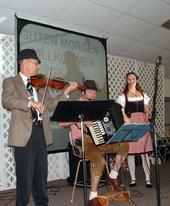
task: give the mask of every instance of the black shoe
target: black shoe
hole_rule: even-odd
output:
[[[147,180],[145,183],[146,188],[152,188],[152,184],[151,184],[150,180]]]
[[[130,185],[129,183],[129,187],[135,187],[136,185],[136,180],[131,180]]]

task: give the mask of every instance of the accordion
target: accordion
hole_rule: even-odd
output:
[[[91,125],[89,128],[90,133],[94,143],[97,146],[103,144],[105,144],[113,135],[120,127],[124,124],[123,117],[120,104],[114,103],[113,107],[106,113],[102,120],[92,121]]]

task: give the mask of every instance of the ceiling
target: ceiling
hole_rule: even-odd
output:
[[[162,57],[162,63],[165,68],[165,78],[170,78],[170,30],[159,26],[170,19],[170,0],[31,0],[27,1],[19,0],[0,0],[0,23],[0,33],[9,34],[14,34],[15,22],[15,13],[18,17],[66,29],[101,37],[108,38],[107,43],[107,53],[113,55],[127,57],[136,59],[140,61],[151,63],[155,63],[157,55]]]

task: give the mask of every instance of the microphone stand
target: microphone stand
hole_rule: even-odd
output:
[[[84,185],[83,189],[84,195],[84,206],[87,206],[87,179],[86,164],[85,156],[84,143],[84,126],[83,122],[84,118],[84,114],[81,114],[77,117],[79,117],[80,123],[81,127],[80,125],[81,130],[81,134],[82,146],[82,152],[83,168],[83,181]]]
[[[152,106],[153,105],[152,109],[151,126],[151,134],[152,138],[154,141],[154,146],[155,162],[155,168],[156,182],[157,198],[157,206],[161,206],[160,191],[160,177],[159,168],[158,157],[157,140],[155,128],[156,111],[156,101],[157,97],[158,81],[158,75],[159,67],[161,63],[161,58],[159,55],[156,60],[155,73],[154,86],[155,84],[153,100]]]

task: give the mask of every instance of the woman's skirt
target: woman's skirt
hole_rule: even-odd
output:
[[[128,154],[136,154],[147,153],[153,151],[152,139],[151,138],[150,132],[147,133],[136,142],[129,142],[129,150]],[[133,123],[144,123],[145,115],[145,114],[141,112],[136,112],[138,113],[132,113],[130,119],[132,124]]]

